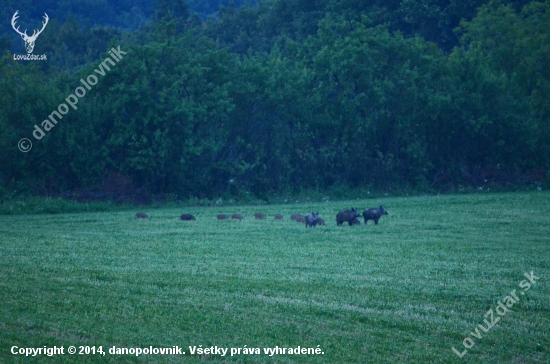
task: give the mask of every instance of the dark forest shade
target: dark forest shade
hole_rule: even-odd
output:
[[[35,51],[49,55],[46,62],[17,62],[8,51],[0,68],[0,199],[23,194],[58,196],[80,200],[149,201],[156,196],[176,195],[203,198],[257,196],[263,200],[283,192],[299,193],[301,189],[344,192],[350,189],[459,191],[465,188],[504,188],[548,182],[550,125],[550,67],[545,67],[550,38],[550,1],[528,3],[522,10],[519,1],[500,6],[482,1],[447,7],[448,23],[431,18],[432,10],[409,5],[399,10],[409,14],[408,22],[398,18],[398,9],[387,4],[372,21],[359,16],[372,14],[375,5],[358,2],[285,2],[277,0],[270,6],[225,7],[216,18],[201,24],[187,17],[183,4],[160,2],[153,23],[130,33],[120,45],[120,31],[108,28],[85,28],[79,20],[49,14],[51,20],[37,41]],[[31,136],[35,124],[40,127],[86,77],[98,70],[112,38],[128,54],[95,85],[40,141]],[[21,138],[31,138],[34,148],[23,155],[15,146]],[[451,32],[461,17],[471,20],[460,24],[459,33]],[[440,33],[442,43],[430,43]],[[451,40],[455,33],[461,37],[461,43]]]

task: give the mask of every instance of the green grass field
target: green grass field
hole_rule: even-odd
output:
[[[0,216],[0,363],[70,362],[165,363],[227,362],[260,363],[550,363],[550,194],[545,192],[398,198],[281,206],[143,210],[152,217],[148,220],[136,220],[133,212]],[[464,351],[463,341],[485,318],[485,313],[516,288],[520,300],[480,339],[474,338],[475,345],[460,359],[450,348]],[[382,203],[388,212],[377,225],[336,227],[335,216],[340,209],[376,207]],[[112,355],[107,352],[110,347],[170,347],[178,345],[187,355]],[[190,355],[188,346],[261,349],[262,355]],[[64,346],[66,355],[28,357],[11,354],[11,348]],[[323,355],[263,355],[263,348],[286,347],[322,348]],[[310,229],[289,219],[290,214],[318,211],[328,225]],[[66,351],[69,346],[102,346],[107,355],[69,355]],[[523,295],[519,295],[524,273],[533,271],[540,279]],[[216,221],[216,214],[243,213],[244,221]],[[181,213],[193,213],[198,221],[178,221]],[[267,214],[267,220],[254,220],[255,211]],[[283,222],[272,219],[276,212],[286,216]]]

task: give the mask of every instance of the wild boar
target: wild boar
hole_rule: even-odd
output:
[[[245,218],[240,214],[233,214],[231,217],[231,219],[243,220]]]
[[[293,214],[291,217],[291,219],[299,223],[301,223],[305,222],[305,220],[303,216],[299,214]]]
[[[283,220],[283,215],[279,214],[276,214],[275,217],[276,220]]]
[[[352,225],[361,225],[360,220],[356,218],[352,221]]]
[[[384,209],[382,205],[381,204],[379,208],[373,208],[367,209],[363,211],[364,222],[366,225],[368,220],[373,220],[376,226],[378,223],[379,218],[383,215],[388,215],[388,214]]]
[[[350,210],[339,211],[336,217],[336,221],[338,226],[341,226],[344,222],[348,222],[349,226],[351,226],[354,219],[360,216],[360,214],[358,213],[356,208],[353,208]]]
[[[254,219],[265,219],[265,215],[262,213],[255,213],[254,217],[256,218]]]
[[[325,225],[325,221],[321,218],[318,218],[317,225]]]
[[[318,213],[316,213],[312,212],[312,213],[305,216],[305,225],[307,229],[308,225],[310,227],[315,227],[318,222],[319,216],[318,218]]]
[[[224,214],[219,214],[221,215],[217,215],[217,219],[220,220],[224,220],[229,219],[229,216]]]
[[[148,215],[142,212],[139,212],[135,214],[136,218],[147,219],[148,217]]]
[[[180,216],[180,220],[185,221],[191,221],[196,220],[194,216],[190,214],[183,214]]]

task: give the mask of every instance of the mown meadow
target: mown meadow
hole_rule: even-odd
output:
[[[550,363],[550,193],[540,192],[366,199],[337,202],[258,206],[142,209],[151,219],[137,220],[132,211],[68,214],[0,216],[0,363],[76,362],[163,363],[231,362],[256,363]],[[64,355],[51,358],[12,355],[9,348],[14,347],[70,346],[137,347],[182,347],[187,354],[178,356],[84,355]],[[513,291],[531,270],[541,279],[481,338],[461,359],[450,349],[464,350],[463,341],[485,318],[485,313]],[[226,355],[189,355],[189,346],[232,348],[321,347],[324,355]],[[335,216],[340,209],[376,207],[382,204],[389,213],[377,224],[336,227]],[[318,210],[327,225],[309,228],[288,219],[292,213],[306,213]],[[244,221],[216,221],[216,214],[244,214]],[[178,221],[181,213],[192,213],[197,221]],[[266,220],[254,220],[254,212],[266,213]],[[273,214],[283,213],[285,221],[274,221]]]

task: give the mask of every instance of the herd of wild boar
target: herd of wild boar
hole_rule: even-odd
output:
[[[360,225],[361,223],[359,219],[361,215],[355,207],[350,210],[343,210],[338,212],[336,216],[336,222],[339,227],[346,222],[351,226],[354,225]],[[305,227],[316,227],[316,225],[325,225],[325,221],[319,217],[319,213],[313,212],[304,216],[300,214],[292,214],[290,219],[300,223],[305,223]],[[364,220],[364,224],[367,224],[368,220],[373,220],[375,225],[377,225],[379,220],[382,215],[388,215],[381,204],[378,208],[365,209],[362,214]],[[245,218],[240,214],[236,214],[230,215],[221,214],[217,215],[217,220],[226,220],[230,219],[235,220],[242,220]],[[186,221],[192,221],[196,219],[192,214],[182,214],[179,220]],[[148,215],[142,212],[139,212],[135,214],[136,218],[147,219]],[[267,217],[262,213],[254,213],[254,219],[264,219]],[[283,215],[277,214],[274,216],[275,220],[282,220],[284,219]]]

